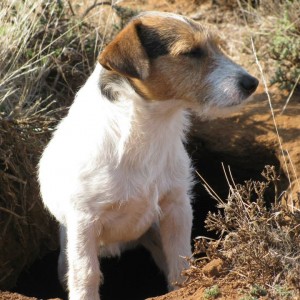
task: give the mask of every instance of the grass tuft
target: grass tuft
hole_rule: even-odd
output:
[[[215,285],[209,288],[205,289],[204,294],[204,299],[214,299],[216,298],[221,294],[218,285]]]

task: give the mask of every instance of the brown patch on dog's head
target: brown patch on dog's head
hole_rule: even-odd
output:
[[[236,105],[249,96],[256,88],[254,79],[249,77],[243,69],[234,63],[221,52],[215,38],[204,27],[190,19],[178,15],[167,13],[147,12],[139,15],[130,22],[104,50],[98,60],[105,68],[128,78],[134,88],[144,99],[157,101],[174,99],[184,101],[187,107],[192,108],[196,105],[209,103],[222,107]]]
[[[146,98],[160,100],[169,98],[170,94],[167,90],[171,88],[164,79],[160,71],[167,68],[169,75],[174,71],[174,76],[178,75],[177,65],[186,64],[189,59],[203,57],[207,54],[206,45],[209,37],[206,31],[197,23],[183,17],[171,14],[150,12],[141,14],[131,21],[104,50],[100,56],[99,61],[105,68],[130,78],[138,92],[142,93]],[[174,64],[169,60],[173,60]]]
[[[128,24],[116,37],[104,50],[99,57],[99,61],[102,66],[109,70],[111,70],[116,72],[127,77],[136,78],[143,80],[148,76],[149,68],[149,59],[146,53],[144,48],[141,44],[139,38],[137,34],[136,27],[138,22],[140,21],[136,20]]]
[[[153,13],[147,14],[140,16],[140,22],[136,27],[138,37],[150,60],[149,75],[143,80],[132,78],[133,85],[140,94],[147,99],[152,100],[159,100],[178,99],[190,101],[194,101],[200,93],[200,89],[204,89],[201,79],[206,77],[214,66],[212,57],[216,54],[220,52],[215,39],[209,32],[198,23],[183,17],[171,14],[162,15]]]

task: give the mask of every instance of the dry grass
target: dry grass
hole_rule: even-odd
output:
[[[48,249],[54,249],[56,245],[55,225],[51,219],[44,211],[39,196],[38,188],[35,178],[35,166],[41,149],[42,143],[38,136],[33,133],[33,128],[29,125],[25,127],[18,125],[20,124],[6,122],[2,120],[0,127],[0,159],[1,167],[0,174],[1,178],[0,183],[0,263],[1,267],[0,272],[0,288],[8,288],[14,285],[20,272]]]
[[[63,115],[70,104],[78,87],[83,83],[92,69],[100,48],[106,39],[91,25],[87,21],[93,14],[92,9],[82,19],[82,15],[73,15],[69,7],[63,2],[35,1],[31,0],[19,1],[3,0],[0,5],[0,146],[0,191],[0,288],[9,288],[14,285],[20,272],[37,258],[57,246],[55,221],[44,211],[39,195],[39,191],[36,179],[36,166],[42,150],[59,118]],[[108,36],[115,30],[100,30]],[[109,18],[109,13],[102,17]],[[103,12],[98,10],[98,16]]]
[[[47,2],[26,0],[25,2],[13,1],[2,1],[0,32],[0,40],[1,44],[0,51],[1,58],[0,67],[2,71],[0,77],[1,82],[0,95],[1,114],[3,118],[22,119],[39,115],[43,117],[48,116],[57,108],[69,105],[79,85],[83,83],[93,66],[98,51],[99,45],[102,40],[99,36],[95,37],[96,31],[83,21],[71,18],[69,10],[55,2]]]
[[[225,283],[232,282],[238,283],[242,294],[250,293],[254,285],[259,286],[267,293],[268,299],[299,299],[300,284],[300,251],[299,247],[300,239],[300,211],[296,208],[293,213],[283,202],[284,194],[278,195],[277,183],[280,179],[276,174],[274,167],[266,166],[262,174],[265,180],[261,181],[247,181],[242,184],[235,184],[228,174],[228,180],[230,189],[228,198],[225,202],[217,196],[206,183],[204,183],[207,189],[217,202],[218,213],[209,213],[206,220],[206,228],[217,233],[220,237],[215,240],[210,240],[200,237],[195,240],[194,260],[190,260],[191,268],[184,273],[188,278],[186,285],[202,284],[208,279],[203,269],[207,262],[216,259],[221,259],[223,263],[222,271],[213,283],[221,286]],[[274,196],[273,200],[266,202],[266,192],[271,191]],[[278,291],[286,292],[286,298]]]

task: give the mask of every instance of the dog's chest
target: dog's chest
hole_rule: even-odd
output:
[[[144,232],[146,232],[153,222],[158,221],[160,213],[158,193],[156,187],[153,187],[149,194],[138,198],[133,198],[110,204],[103,205],[98,220],[98,228],[100,228],[99,235],[99,242],[104,245],[135,240],[139,238]]]
[[[158,221],[161,215],[160,200],[173,188],[179,185],[182,185],[187,176],[187,164],[183,162],[179,164],[182,158],[169,160],[170,153],[165,156],[161,153],[160,159],[142,162],[136,158],[137,161],[123,161],[114,172],[109,172],[106,177],[111,179],[104,188],[104,185],[101,190],[108,189],[106,196],[102,194],[97,201],[93,201],[93,205],[98,206],[92,211],[97,212],[97,226],[100,230],[99,239],[100,244],[105,245],[120,242],[124,242],[138,239],[143,234],[144,234],[153,223]],[[133,156],[126,156],[131,158]]]

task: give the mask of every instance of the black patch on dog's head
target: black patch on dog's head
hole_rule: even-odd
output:
[[[156,58],[163,55],[167,55],[169,52],[169,48],[172,41],[171,41],[165,37],[164,37],[158,33],[157,29],[141,24],[137,24],[136,28],[137,32],[137,34],[149,58],[152,59]]]

